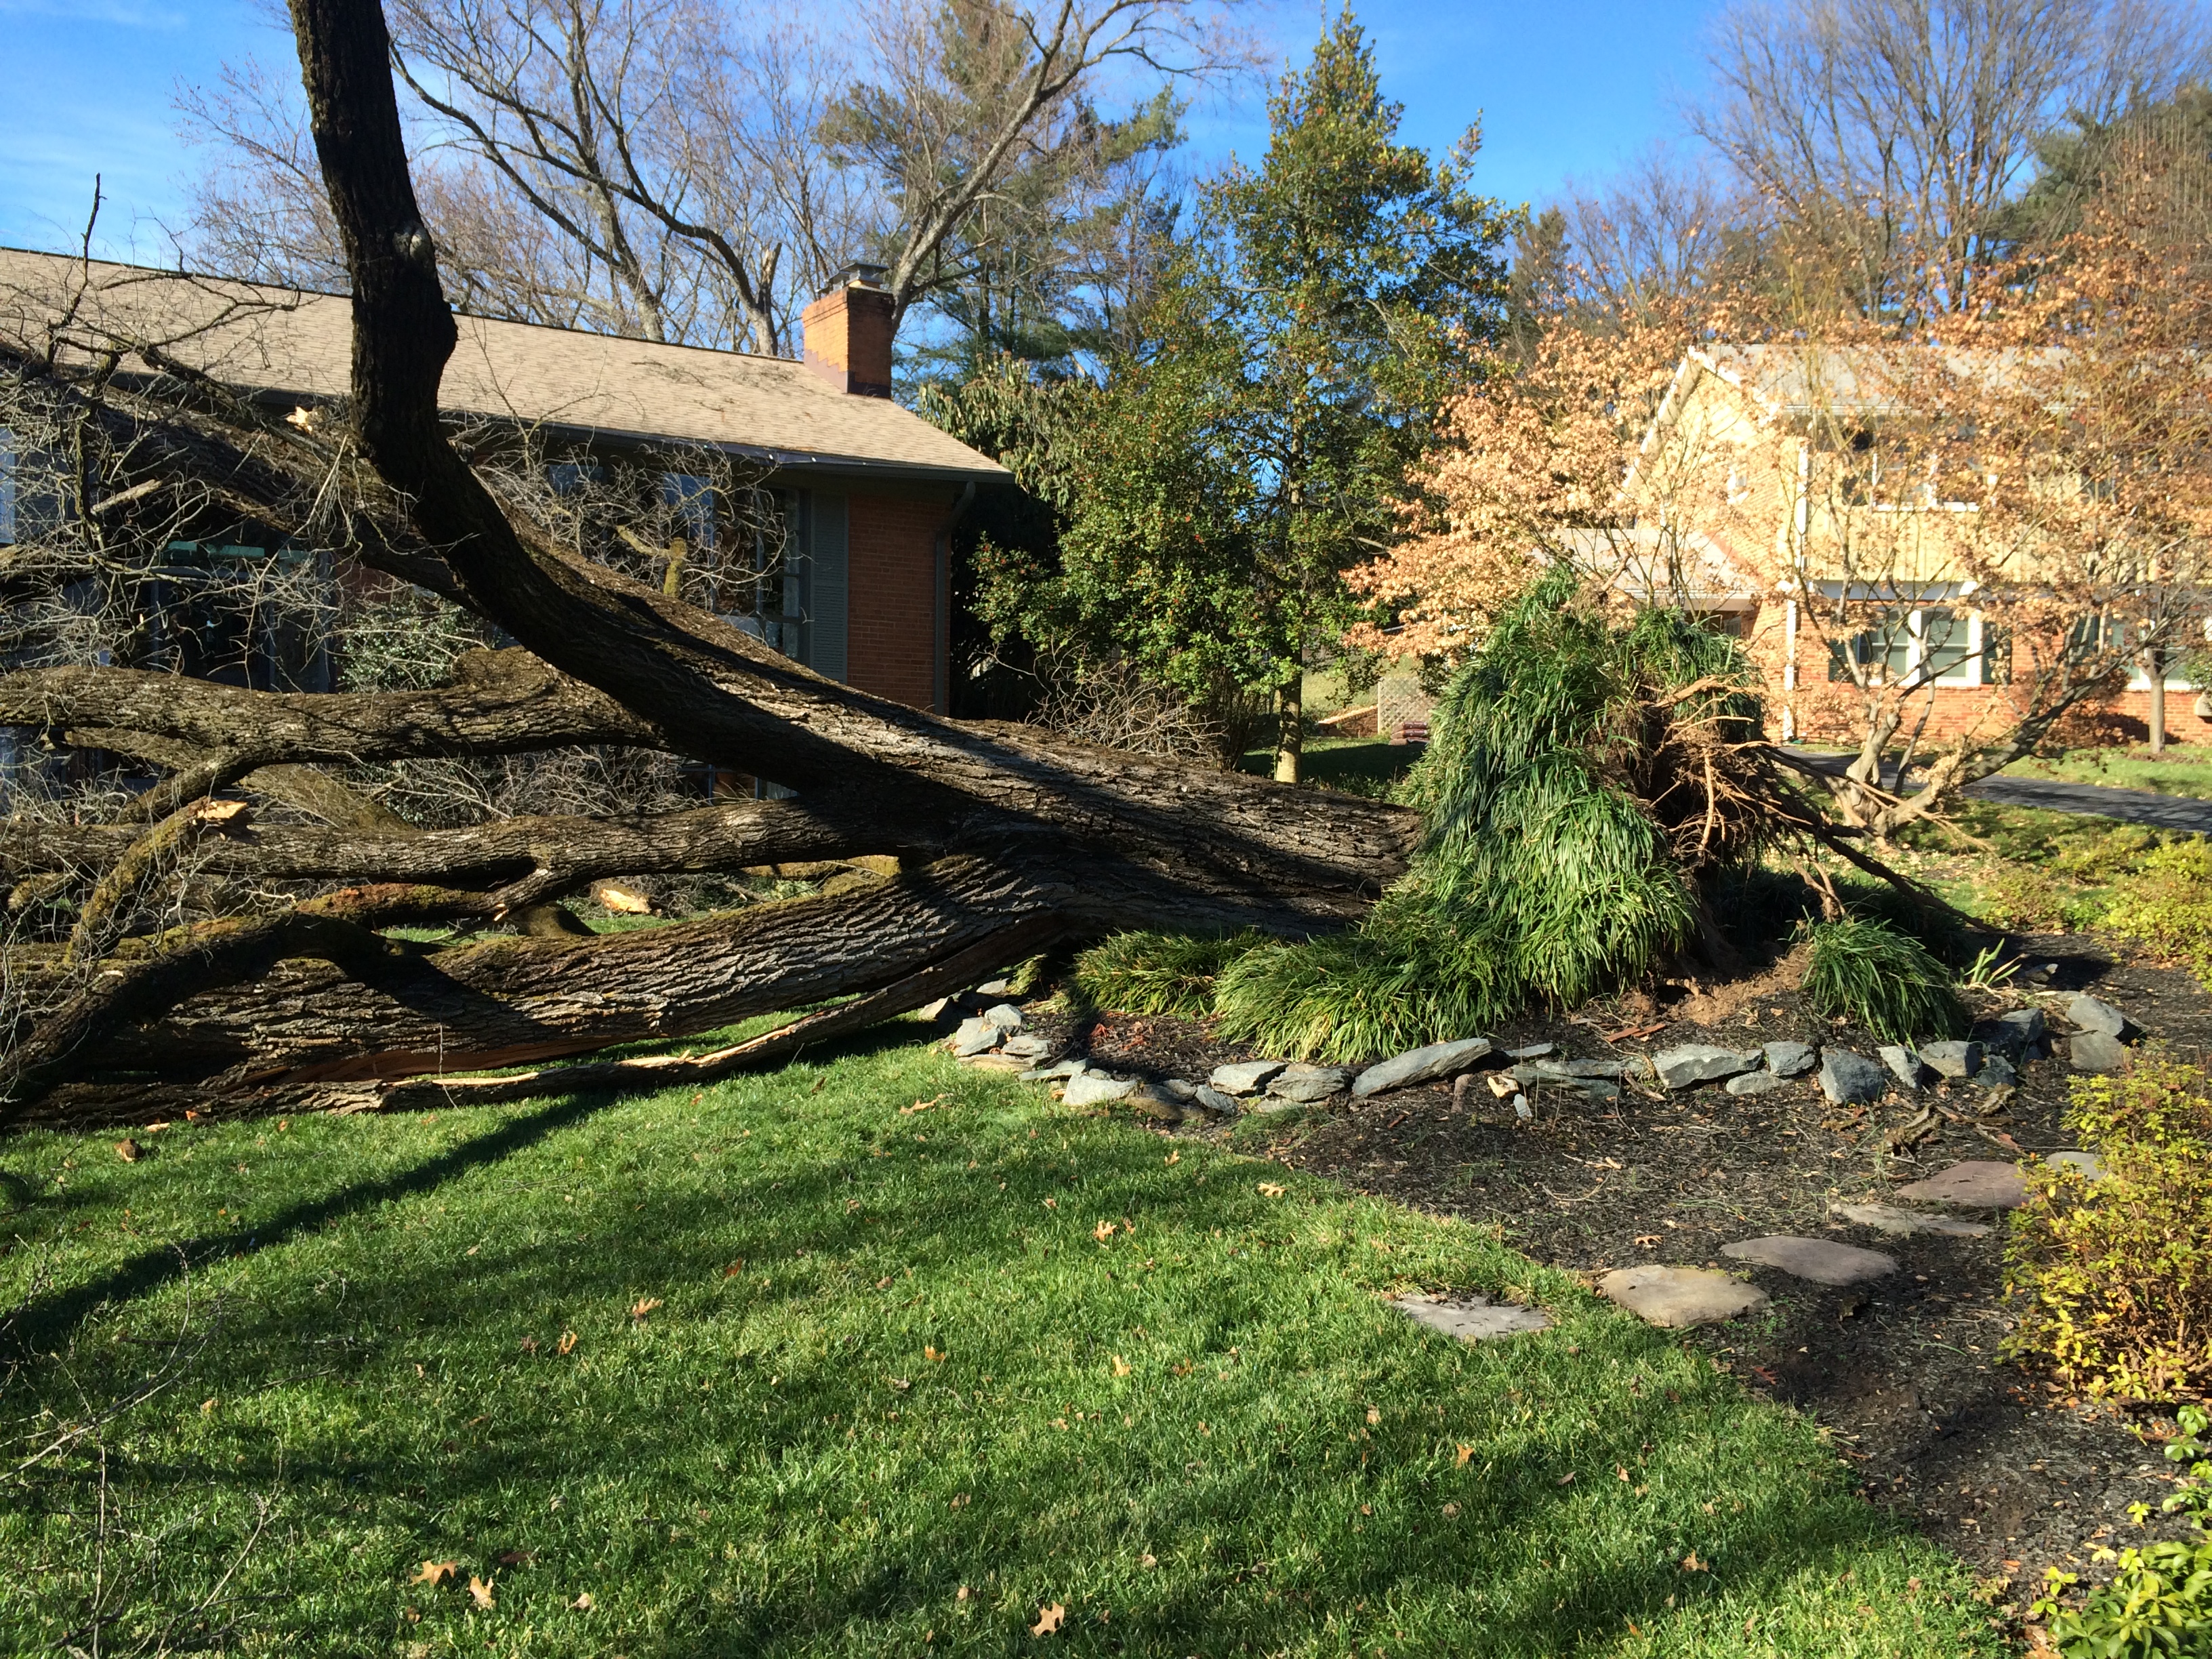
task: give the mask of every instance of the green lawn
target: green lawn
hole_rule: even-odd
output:
[[[2146,746],[2096,748],[2070,750],[2060,757],[2025,759],[2006,769],[2008,775],[2100,785],[2201,799],[2212,799],[2212,744],[2172,744],[2160,756],[2153,756]]]
[[[1419,745],[1394,744],[1382,738],[1338,738],[1308,736],[1302,752],[1302,775],[1307,782],[1337,790],[1376,798],[1385,798],[1423,751]],[[1274,751],[1272,745],[1246,751],[1239,765],[1242,770],[1263,776],[1273,775]]]
[[[1228,1154],[1055,1107],[1028,1085],[957,1067],[904,1029],[823,1061],[707,1090],[413,1115],[172,1127],[125,1164],[112,1136],[21,1133],[0,1142],[0,1347],[7,1471],[168,1366],[177,1333],[189,1331],[180,1367],[149,1397],[10,1480],[0,1505],[0,1652],[94,1651],[84,1618],[96,1589],[115,1617],[96,1650],[120,1655],[167,1625],[171,1645],[239,1654],[627,1656],[838,1654],[1948,1656],[2001,1650],[1955,1563],[1882,1522],[1805,1420],[1751,1401],[1706,1361],[1476,1232]],[[1558,1330],[1476,1349],[1420,1331],[1377,1299],[1409,1285],[1528,1296],[1561,1316]],[[426,1561],[459,1564],[453,1583],[410,1583]],[[1051,1644],[1029,1632],[1056,1604],[1066,1626]]]

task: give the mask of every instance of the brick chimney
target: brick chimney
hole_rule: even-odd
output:
[[[890,398],[894,324],[891,295],[874,283],[884,273],[884,267],[854,263],[838,271],[829,287],[801,313],[805,363],[842,392],[855,395]]]

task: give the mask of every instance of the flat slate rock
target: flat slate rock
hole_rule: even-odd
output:
[[[1986,1090],[2012,1089],[2017,1086],[2018,1074],[2014,1063],[2001,1055],[1990,1055],[1985,1059],[1972,1079],[1975,1085]]]
[[[1657,1327],[1674,1328],[1722,1321],[1764,1306],[1769,1300],[1765,1293],[1719,1270],[1647,1264],[1608,1273],[1598,1282],[1598,1290],[1614,1303]]]
[[[2015,1164],[1994,1161],[1968,1161],[1956,1164],[1930,1177],[1898,1189],[1897,1196],[1915,1201],[1938,1202],[1966,1208],[2015,1208],[2027,1200],[2027,1188]]]
[[[1277,1060],[1255,1060],[1217,1066],[1207,1079],[1212,1087],[1233,1096],[1254,1094],[1286,1067],[1288,1062]]]
[[[1445,1335],[1468,1341],[1486,1341],[1549,1328],[1554,1322],[1540,1310],[1505,1304],[1496,1304],[1474,1297],[1437,1300],[1419,1297],[1391,1297],[1392,1304],[1408,1317]]]
[[[1723,1085],[1730,1096],[1747,1097],[1759,1095],[1791,1087],[1793,1080],[1765,1070],[1744,1073],[1730,1079]]]
[[[1670,1091],[1681,1091],[1705,1083],[1720,1081],[1751,1070],[1763,1064],[1763,1056],[1759,1051],[1743,1052],[1711,1044],[1688,1044],[1661,1051],[1650,1056],[1660,1083]]]
[[[1850,1050],[1830,1048],[1824,1054],[1820,1076],[1820,1087],[1830,1103],[1839,1105],[1872,1103],[1879,1100],[1887,1091],[1890,1081],[1884,1069],[1865,1057]]]
[[[1136,1115],[1152,1121],[1172,1124],[1182,1121],[1186,1115],[1183,1103],[1170,1091],[1158,1084],[1139,1084],[1126,1097],[1127,1103]]]
[[[1766,1043],[1762,1051],[1768,1072],[1783,1078],[1795,1078],[1812,1070],[1818,1061],[1818,1052],[1812,1045],[1795,1040],[1781,1040]]]
[[[1835,1204],[1834,1212],[1855,1223],[1896,1236],[1926,1234],[1964,1237],[1979,1237],[1993,1231],[1990,1225],[1948,1216],[1905,1209],[1876,1202]]]
[[[1723,1255],[1778,1269],[1795,1277],[1825,1285],[1840,1286],[1870,1281],[1895,1272],[1899,1263],[1885,1254],[1828,1240],[1791,1236],[1771,1236],[1723,1245]]]
[[[1085,1073],[1070,1077],[1063,1095],[1064,1103],[1078,1107],[1104,1103],[1127,1098],[1139,1087],[1135,1080],[1117,1080],[1101,1074]]]
[[[1548,1042],[1542,1042],[1503,1051],[1506,1057],[1517,1061],[1540,1059],[1553,1054],[1555,1045]]]
[[[1017,1031],[1022,1029],[1025,1019],[1020,1009],[1008,1003],[1000,1003],[985,1010],[980,1018],[1007,1031]]]
[[[1354,1098],[1364,1098],[1379,1092],[1439,1079],[1471,1066],[1493,1051],[1489,1038],[1479,1036],[1430,1045],[1401,1054],[1363,1070],[1351,1086]]]
[[[1043,1081],[1073,1077],[1083,1074],[1088,1069],[1086,1062],[1079,1059],[1066,1059],[1048,1066],[1035,1067],[1021,1073],[1022,1081]]]
[[[2081,1030],[2097,1032],[2116,1039],[2124,1036],[2130,1024],[2126,1015],[2116,1006],[2094,997],[2084,994],[2075,995],[2069,1004],[2066,1018]]]
[[[996,1047],[1006,1035],[1004,1029],[990,1021],[979,1017],[964,1019],[951,1038],[951,1050],[956,1056],[965,1058]]]
[[[1926,1066],[1942,1077],[1953,1079],[1964,1079],[1973,1076],[1981,1069],[1984,1060],[1983,1047],[1979,1042],[1969,1040],[1948,1040],[1925,1044],[1918,1049],[1919,1058]]]
[[[1207,1085],[1199,1085],[1191,1097],[1203,1108],[1220,1115],[1236,1116],[1241,1109],[1237,1099]]]
[[[1269,1082],[1267,1091],[1276,1097],[1302,1103],[1316,1102],[1345,1090],[1352,1077],[1348,1068],[1321,1066],[1299,1062],[1285,1067]]]
[[[1987,1048],[2015,1061],[2023,1058],[2044,1038],[2046,1030],[2046,1018],[2039,1006],[2013,1010],[1990,1022],[1985,1034]]]
[[[1025,1033],[1009,1037],[1002,1046],[1001,1052],[1015,1058],[1033,1060],[1039,1060],[1050,1052],[1054,1046],[1050,1040],[1040,1035]]]
[[[2044,1160],[2046,1164],[2062,1169],[2070,1169],[2081,1174],[2086,1182],[2094,1183],[2104,1179],[2106,1173],[2100,1159],[2092,1153],[2080,1151],[2062,1151],[2045,1154]]]
[[[2073,1071],[2094,1074],[2109,1073],[2124,1067],[2130,1052],[2119,1038],[2100,1030],[2089,1030],[2078,1032],[2069,1042],[2069,1060]]]
[[[1899,1045],[1882,1045],[1877,1049],[1880,1057],[1893,1076],[1905,1088],[1917,1091],[1920,1086],[1926,1071],[1917,1054],[1911,1048]]]

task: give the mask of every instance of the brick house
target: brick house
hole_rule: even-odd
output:
[[[1880,386],[1877,367],[1848,351],[1717,344],[1684,357],[1644,437],[1625,492],[1638,509],[1632,526],[1572,532],[1567,552],[1632,598],[1663,597],[1710,615],[1715,626],[1741,638],[1764,672],[1778,738],[1856,745],[1863,703],[1853,669],[1882,684],[1914,686],[1914,720],[1924,707],[1929,736],[2009,725],[2015,653],[2028,648],[1983,616],[1956,561],[1958,526],[1973,507],[1934,499],[1905,423]],[[2164,715],[2170,740],[2212,743],[2212,697],[2170,668],[2165,674]],[[2153,690],[2142,665],[2090,711],[2108,737],[2146,732]],[[2003,372],[1977,362],[1948,372]]]
[[[947,708],[951,626],[950,532],[978,489],[1006,479],[1004,469],[891,400],[891,301],[855,266],[804,312],[804,362],[465,316],[441,392],[447,414],[479,431],[526,433],[557,489],[619,459],[626,476],[659,479],[662,507],[698,490],[684,514],[690,567],[714,608],[830,678],[923,709]],[[344,297],[31,252],[0,249],[0,340],[37,342],[66,311],[76,338],[164,339],[173,357],[276,410],[305,412],[345,395],[350,372],[350,306]],[[170,587],[183,605],[229,573],[286,558],[334,560],[333,581],[348,581],[343,552],[283,547],[252,526],[210,522],[169,544]],[[276,645],[248,639],[204,672],[237,683],[322,690],[329,682],[328,653],[318,641]],[[757,514],[740,526],[700,483],[702,458],[734,464],[781,539],[771,562],[761,553]],[[0,429],[0,549],[41,509],[15,482],[21,442]]]

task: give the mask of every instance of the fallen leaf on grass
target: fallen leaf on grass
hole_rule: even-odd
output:
[[[925,1358],[934,1363],[942,1363],[949,1357],[947,1353],[936,1348],[933,1346],[925,1345]]]
[[[1180,1152],[1172,1152],[1163,1159],[1164,1164],[1170,1166],[1179,1162],[1180,1158]]]
[[[658,1298],[641,1298],[629,1310],[629,1316],[633,1321],[643,1321],[650,1313],[664,1306],[663,1302]]]
[[[1093,1236],[1099,1242],[1103,1243],[1108,1241],[1117,1231],[1116,1224],[1110,1221],[1101,1221],[1093,1228]]]
[[[1118,1377],[1132,1375],[1132,1366],[1121,1356],[1117,1354],[1111,1357],[1113,1375]]]
[[[914,1115],[941,1105],[948,1097],[943,1093],[927,1101],[918,1100],[911,1105],[898,1109],[900,1115]]]
[[[1157,1556],[1146,1551],[1139,1556],[1139,1566],[1148,1569],[1158,1566]]]
[[[589,1612],[594,1605],[592,1598],[588,1592],[582,1592],[570,1606],[574,1611]]]
[[[1475,1449],[1474,1446],[1462,1443],[1458,1445],[1454,1467],[1463,1467],[1471,1460]]]
[[[1042,1201],[1042,1206],[1050,1209],[1057,1209],[1057,1199],[1048,1198]]]
[[[1702,1560],[1692,1552],[1684,1558],[1680,1565],[1684,1571],[1691,1572],[1698,1572],[1709,1571],[1709,1564]]]
[[[1263,1182],[1257,1183],[1257,1190],[1261,1195],[1270,1198],[1279,1198],[1284,1195],[1287,1188],[1279,1183]]]
[[[1571,1484],[1575,1479],[1573,1472],[1569,1472],[1558,1479],[1554,1485],[1563,1486]]]
[[[1036,1624],[1030,1627],[1032,1636],[1040,1638],[1057,1632],[1066,1622],[1066,1609],[1062,1604],[1054,1603],[1044,1607]]]
[[[563,1357],[574,1351],[579,1340],[576,1334],[572,1330],[565,1331],[556,1345],[556,1352]]]
[[[418,1584],[441,1585],[454,1577],[458,1571],[458,1562],[453,1561],[439,1562],[425,1559],[420,1570],[410,1582]]]
[[[495,1605],[495,1598],[491,1584],[472,1574],[469,1579],[468,1591],[474,1606],[480,1610],[490,1610]]]
[[[138,1143],[133,1139],[126,1138],[116,1144],[116,1152],[119,1158],[127,1163],[134,1163],[139,1159],[142,1150]]]
[[[520,1347],[521,1352],[526,1355],[534,1355],[538,1351],[540,1345],[535,1337],[526,1337],[520,1340]]]
[[[745,1266],[744,1259],[740,1258],[727,1265],[723,1270],[723,1277],[733,1277],[742,1273]]]
[[[1455,1519],[1461,1514],[1461,1506],[1455,1502],[1448,1502],[1442,1507],[1442,1515],[1448,1519]]]
[[[894,1391],[903,1392],[910,1390],[912,1384],[910,1379],[902,1378],[886,1378],[888,1384]]]

